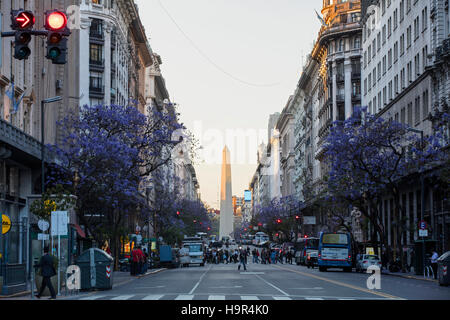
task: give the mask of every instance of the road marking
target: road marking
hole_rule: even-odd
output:
[[[320,287],[317,287],[313,288],[288,288],[291,290],[324,290],[324,288]]]
[[[223,286],[221,287],[211,287],[209,288],[216,289],[233,289],[244,288],[241,286],[237,286],[229,287]]]
[[[78,299],[81,300],[96,300],[101,299],[106,297],[105,295],[102,295],[98,296],[92,296]]]
[[[399,297],[380,292],[375,291],[352,285],[338,281],[329,279],[315,275],[310,274],[282,267],[276,266],[273,267],[283,270],[286,270],[291,272],[300,274],[304,276],[313,278],[331,283],[341,286],[347,287],[353,289],[367,293],[368,293],[390,299],[402,300],[406,300],[406,299]]]
[[[241,296],[241,300],[261,300],[256,296]]]
[[[164,296],[162,295],[149,295],[145,297],[141,300],[158,300],[162,298]]]
[[[193,300],[194,296],[195,295],[180,295],[174,300],[182,300],[184,301]]]
[[[239,274],[244,275],[263,275],[266,273],[264,272],[242,272]]]
[[[305,300],[325,300],[323,298],[317,297],[306,297]]]
[[[209,296],[208,300],[225,300],[225,296],[221,295],[213,295]]]
[[[192,295],[193,293],[197,288],[204,277],[211,269],[212,268],[212,264],[207,271],[202,275],[197,283],[194,287],[189,293],[189,295]]]
[[[127,300],[133,297],[135,295],[121,295],[116,297],[115,297],[110,300]]]
[[[289,297],[272,297],[276,300],[293,300]]]
[[[353,301],[356,299],[350,299],[340,298],[337,300],[344,301]]]
[[[257,277],[263,281],[277,290],[283,294],[283,295],[288,296],[290,295],[288,294],[274,285],[270,283],[258,275],[256,275]]]

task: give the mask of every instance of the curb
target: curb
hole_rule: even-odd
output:
[[[0,300],[3,299],[9,299],[19,297],[30,295],[31,295],[31,291],[23,291],[25,292],[20,292],[12,295],[6,296],[0,296]]]
[[[146,274],[138,276],[137,278],[139,279],[147,276],[150,275],[159,273],[163,271],[168,270],[167,268],[161,268],[163,269],[159,269],[152,272],[147,272]]]
[[[437,283],[437,280],[433,279],[430,279],[418,277],[406,275],[399,274],[387,273],[382,273],[382,275],[392,276],[397,277],[399,277],[407,279],[421,280],[426,281],[433,282]]]

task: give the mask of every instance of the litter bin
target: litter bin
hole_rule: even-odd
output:
[[[438,264],[438,274],[439,284],[442,286],[448,286],[450,283],[450,274],[448,268],[450,264],[450,251],[449,251],[445,253],[437,260]]]
[[[77,264],[81,270],[81,290],[100,289],[112,289],[113,281],[113,263],[114,259],[107,253],[97,248],[91,248],[80,255],[77,260]]]

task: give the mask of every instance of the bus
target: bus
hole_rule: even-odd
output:
[[[306,262],[307,254],[308,252],[314,250],[318,250],[319,242],[319,238],[310,237],[306,237],[304,238],[299,238],[294,245],[295,255],[295,260],[297,265],[306,265]]]
[[[342,268],[346,272],[352,272],[352,252],[351,237],[349,233],[321,233],[319,242],[318,263],[320,272],[325,272],[329,268]]]
[[[269,242],[269,237],[266,233],[262,232],[259,232],[255,234],[255,238],[253,240],[253,245],[258,246],[258,247],[263,246],[268,242]]]

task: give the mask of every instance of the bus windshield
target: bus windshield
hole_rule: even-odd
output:
[[[322,244],[329,245],[333,244],[344,245],[348,245],[348,238],[347,234],[324,234],[322,240]]]
[[[189,251],[192,252],[201,252],[202,250],[202,246],[199,244],[190,244],[189,247]]]

